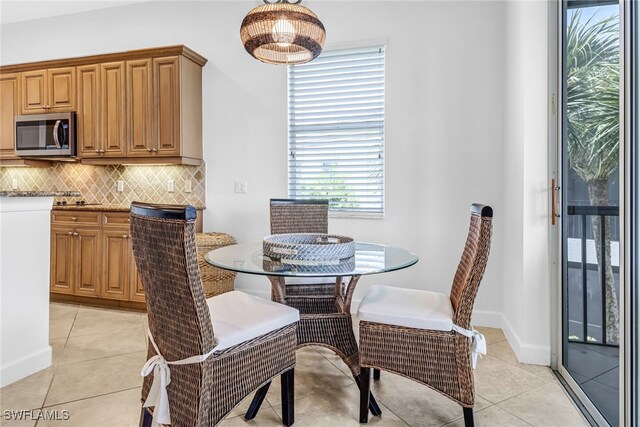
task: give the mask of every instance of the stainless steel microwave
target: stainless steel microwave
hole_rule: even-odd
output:
[[[76,155],[75,122],[75,112],[67,113],[55,113],[32,115],[15,115],[15,152],[17,156],[34,157],[67,157]]]

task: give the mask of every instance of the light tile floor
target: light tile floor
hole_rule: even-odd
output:
[[[140,407],[139,397],[142,380],[139,373],[146,356],[146,315],[140,313],[53,303],[50,307],[50,339],[53,350],[53,366],[0,390],[0,425],[9,426],[116,427],[138,426]],[[476,426],[585,426],[585,422],[548,367],[519,364],[499,329],[480,328],[487,338],[489,354],[480,361],[476,373]],[[346,366],[331,352],[321,347],[308,347],[297,351],[295,426],[358,426],[358,390]],[[381,381],[373,383],[373,389],[383,412],[382,418],[371,417],[369,425],[376,426],[463,426],[462,411],[458,405],[425,387],[404,378],[383,372]],[[256,419],[247,423],[242,416],[248,405],[248,399],[241,403],[220,425],[225,427],[238,426],[281,426],[280,412],[279,381],[275,381]],[[9,421],[4,418],[5,410],[35,409],[68,410],[70,418],[65,421]]]

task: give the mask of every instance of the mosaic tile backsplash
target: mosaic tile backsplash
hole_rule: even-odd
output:
[[[161,165],[136,166],[130,165],[96,166],[71,163],[55,163],[51,167],[45,168],[17,167],[0,167],[0,190],[12,191],[13,179],[17,180],[18,186],[17,190],[24,191],[79,191],[86,202],[107,205],[127,206],[133,201],[174,204],[189,204],[199,207],[205,207],[205,177],[206,165],[195,166],[173,165]],[[171,178],[176,185],[173,193],[167,192],[167,183]],[[124,180],[124,192],[117,192],[117,180]],[[191,181],[192,190],[189,194],[185,190],[188,180]]]

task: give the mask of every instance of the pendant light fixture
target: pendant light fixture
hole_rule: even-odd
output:
[[[292,2],[285,0],[264,0],[265,4],[254,8],[246,16],[241,24],[240,34],[244,47],[251,56],[265,63],[290,65],[306,63],[317,57],[321,53],[325,39],[325,30],[323,25],[316,15],[309,9],[298,4],[302,1]]]

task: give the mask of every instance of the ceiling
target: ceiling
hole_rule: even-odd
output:
[[[91,1],[85,0],[66,1],[50,0],[41,0],[37,1],[25,0],[20,1],[0,0],[0,24],[6,24],[18,22],[35,20],[43,18],[72,14],[130,4],[148,0],[95,0]]]

